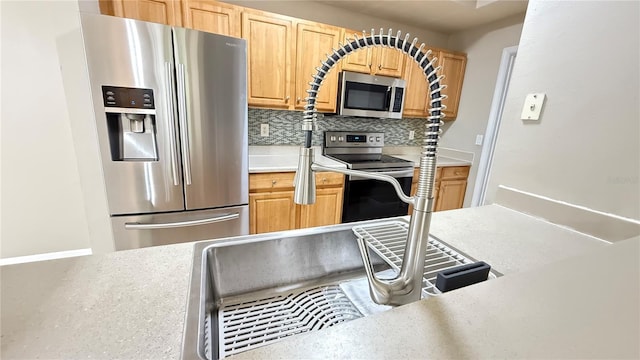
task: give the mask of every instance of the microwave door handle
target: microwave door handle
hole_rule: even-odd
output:
[[[393,96],[395,88],[394,88],[390,86],[387,89],[386,109],[387,111],[391,111],[393,106],[392,103]]]

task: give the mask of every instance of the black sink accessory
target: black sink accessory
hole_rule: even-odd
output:
[[[436,280],[436,286],[442,293],[487,280],[491,266],[482,261],[474,263],[463,265],[438,272]]]

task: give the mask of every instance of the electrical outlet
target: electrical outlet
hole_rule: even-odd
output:
[[[409,140],[413,140],[415,137],[415,131],[410,131],[409,134]]]
[[[269,124],[261,124],[260,131],[260,136],[264,137],[268,137],[269,135]]]
[[[476,145],[482,145],[483,141],[483,135],[480,135],[480,134],[476,136],[475,146]]]

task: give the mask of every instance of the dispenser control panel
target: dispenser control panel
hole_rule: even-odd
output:
[[[102,86],[103,99],[105,107],[137,108],[142,109],[155,109],[153,89],[134,88],[107,86]]]

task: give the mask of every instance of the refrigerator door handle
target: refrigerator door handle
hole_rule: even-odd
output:
[[[169,126],[169,136],[171,140],[169,145],[170,151],[171,163],[172,177],[174,186],[178,186],[179,182],[177,150],[175,122],[174,115],[174,106],[173,101],[174,97],[173,86],[173,75],[172,64],[169,62],[165,62],[165,76],[166,74],[165,90],[167,94],[168,101],[166,102],[167,106],[166,112],[167,111]]]
[[[179,115],[181,140],[185,177],[185,181],[186,185],[191,185],[192,181],[191,174],[190,148],[187,123],[186,88],[185,69],[183,64],[177,64],[177,76],[178,98],[178,109]]]
[[[240,217],[240,213],[232,213],[205,219],[184,221],[177,222],[163,223],[141,223],[135,222],[129,223],[125,223],[124,226],[126,230],[147,230],[162,229],[184,227],[202,225],[209,224],[217,222],[227,221],[237,219]]]

